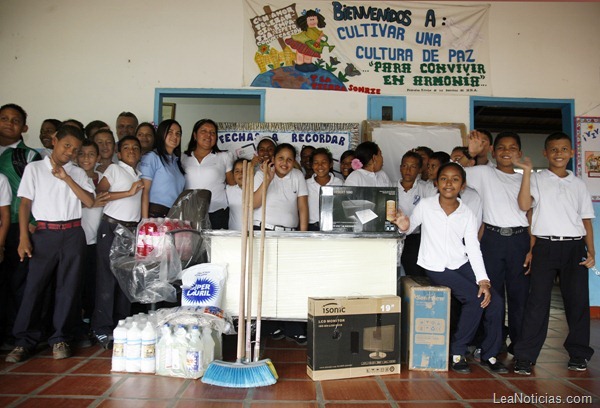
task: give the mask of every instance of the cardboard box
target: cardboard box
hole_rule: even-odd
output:
[[[400,373],[400,296],[381,296],[348,297],[326,298],[308,298],[308,311],[307,374],[314,380],[322,380],[392,374]]]
[[[396,226],[390,221],[395,218],[397,189],[393,187],[360,187],[338,186],[323,186],[320,190],[320,227],[322,231],[349,232],[353,233],[368,232],[396,232]]]
[[[442,286],[433,286],[426,277],[403,277],[401,281],[402,285],[402,305],[403,309],[402,322],[402,361],[407,362],[408,370],[448,371],[450,322],[450,300],[451,292],[449,288]]]

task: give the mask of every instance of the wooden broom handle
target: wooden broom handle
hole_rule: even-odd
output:
[[[247,172],[247,161],[243,161],[243,168],[242,193],[242,214],[241,237],[241,258],[239,298],[238,313],[238,330],[237,349],[236,360],[241,363],[244,351],[244,337],[245,295],[245,282],[246,260],[247,245],[248,225],[247,211],[248,199]]]

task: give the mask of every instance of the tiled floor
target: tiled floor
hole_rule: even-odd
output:
[[[294,408],[299,407],[359,408],[372,407],[476,407],[497,406],[503,398],[556,399],[561,398],[563,404],[541,403],[533,404],[539,406],[600,406],[600,358],[592,359],[587,372],[573,372],[566,369],[567,356],[562,346],[566,330],[566,324],[559,295],[554,299],[548,338],[533,373],[529,378],[514,374],[502,375],[491,374],[473,363],[471,375],[461,375],[450,372],[430,372],[408,371],[404,365],[400,374],[357,379],[314,382],[306,376],[305,349],[285,340],[267,342],[265,354],[272,359],[281,379],[273,386],[248,389],[231,389],[205,385],[200,381],[136,374],[110,374],[110,353],[95,347],[78,351],[73,358],[57,361],[52,359],[49,349],[40,352],[36,357],[19,364],[4,363],[5,352],[0,355],[0,407],[117,407],[121,408],[136,407],[247,407],[251,408],[272,407]],[[592,346],[600,350],[600,320],[592,320]],[[592,399],[588,403],[576,404],[585,398]],[[504,356],[506,363],[511,366],[510,356]],[[532,405],[518,403],[513,406]]]

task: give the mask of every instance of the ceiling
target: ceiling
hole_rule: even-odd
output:
[[[475,128],[486,129],[493,133],[505,131],[512,131],[517,133],[534,134],[543,134],[547,135],[554,132],[563,131],[561,109],[557,108],[517,108],[482,106],[476,106],[474,109],[474,120]]]

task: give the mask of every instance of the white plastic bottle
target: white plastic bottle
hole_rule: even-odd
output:
[[[140,372],[141,366],[141,331],[137,326],[137,322],[133,321],[130,328],[127,332],[126,359],[126,372]]]
[[[203,365],[204,357],[202,341],[200,337],[200,332],[198,326],[194,325],[192,328],[190,335],[190,340],[187,346],[186,355],[186,376],[192,378],[198,378],[202,376],[204,372]]]
[[[156,370],[157,374],[162,375],[170,375],[170,371],[172,367],[172,350],[173,340],[170,325],[167,323],[162,326],[161,331],[161,337],[157,345],[156,352],[157,350],[156,359]]]
[[[120,320],[116,328],[114,329],[113,334],[114,341],[113,343],[112,366],[112,371],[122,372],[126,371],[126,351],[127,333],[127,329],[125,326],[125,320]]]
[[[187,331],[185,325],[180,324],[175,332],[175,338],[173,343],[172,352],[172,369],[173,375],[182,377],[186,375],[185,368],[185,364],[188,340],[187,339]]]
[[[148,373],[154,373],[156,370],[156,331],[153,326],[150,322],[146,322],[145,326],[141,333],[141,372]]]
[[[212,329],[208,326],[204,326],[202,329],[202,338],[204,355],[203,360],[203,368],[205,371],[208,366],[215,358],[215,342],[212,336]]]

